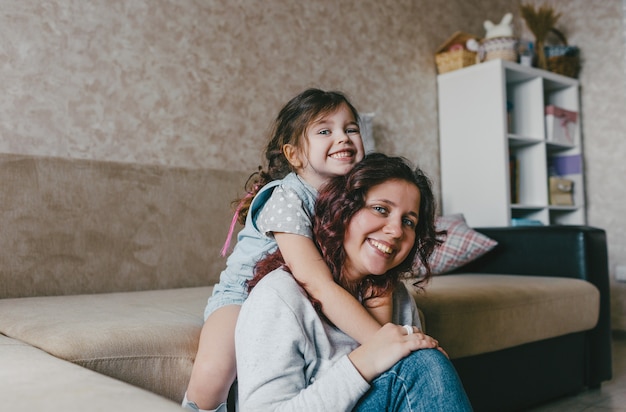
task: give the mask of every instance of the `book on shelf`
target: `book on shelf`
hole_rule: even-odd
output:
[[[540,220],[525,218],[512,218],[511,221],[511,226],[543,226],[543,224]]]
[[[519,161],[515,155],[510,155],[509,160],[509,167],[510,189],[510,200],[511,204],[515,204],[519,203]]]

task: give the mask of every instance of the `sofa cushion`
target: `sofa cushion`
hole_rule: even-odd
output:
[[[482,256],[494,248],[498,242],[469,227],[466,222],[462,213],[437,217],[436,226],[437,231],[446,231],[446,235],[443,243],[436,247],[428,261],[433,275],[441,275],[452,271],[465,265]],[[416,256],[413,267],[414,272],[421,276],[425,275],[426,270],[420,259]]]
[[[0,299],[0,333],[23,341],[60,358],[162,395],[176,401],[181,400],[187,385],[196,351],[203,320],[203,310],[212,287],[190,288],[88,295]]]
[[[531,342],[591,329],[596,325],[599,314],[599,291],[591,283],[578,279],[530,276],[473,274],[457,274],[433,278],[422,293],[417,293],[417,305],[424,312],[426,332],[437,339],[452,359],[495,351]]]
[[[0,395],[3,410],[20,411],[75,411],[94,410],[124,412],[147,411],[162,412],[173,412],[180,411],[180,406],[173,402],[157,395],[54,357],[23,342],[0,335]]]

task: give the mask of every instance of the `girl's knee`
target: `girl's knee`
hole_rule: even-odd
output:
[[[210,376],[216,379],[221,377],[222,379],[226,378],[227,379],[234,378],[236,375],[236,360],[225,357],[221,359],[217,359],[206,360],[200,366],[206,376]]]

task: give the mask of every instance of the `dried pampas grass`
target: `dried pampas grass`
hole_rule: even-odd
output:
[[[533,5],[527,4],[523,4],[519,6],[521,14],[531,32],[534,34],[536,41],[535,47],[538,59],[538,66],[543,69],[547,69],[547,63],[544,51],[544,44],[547,36],[551,29],[555,27],[556,23],[560,17],[560,14],[556,13],[552,7],[546,6],[541,6],[536,10]]]

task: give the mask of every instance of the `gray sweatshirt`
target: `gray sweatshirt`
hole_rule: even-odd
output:
[[[235,331],[239,399],[239,411],[295,411],[299,412],[350,411],[370,387],[346,356],[358,346],[357,342],[337,328],[322,320],[311,304],[304,291],[289,273],[279,269],[267,275],[254,289],[242,307]],[[399,284],[394,294],[394,305],[393,322],[397,324],[408,324],[420,326],[415,303],[403,284]]]

